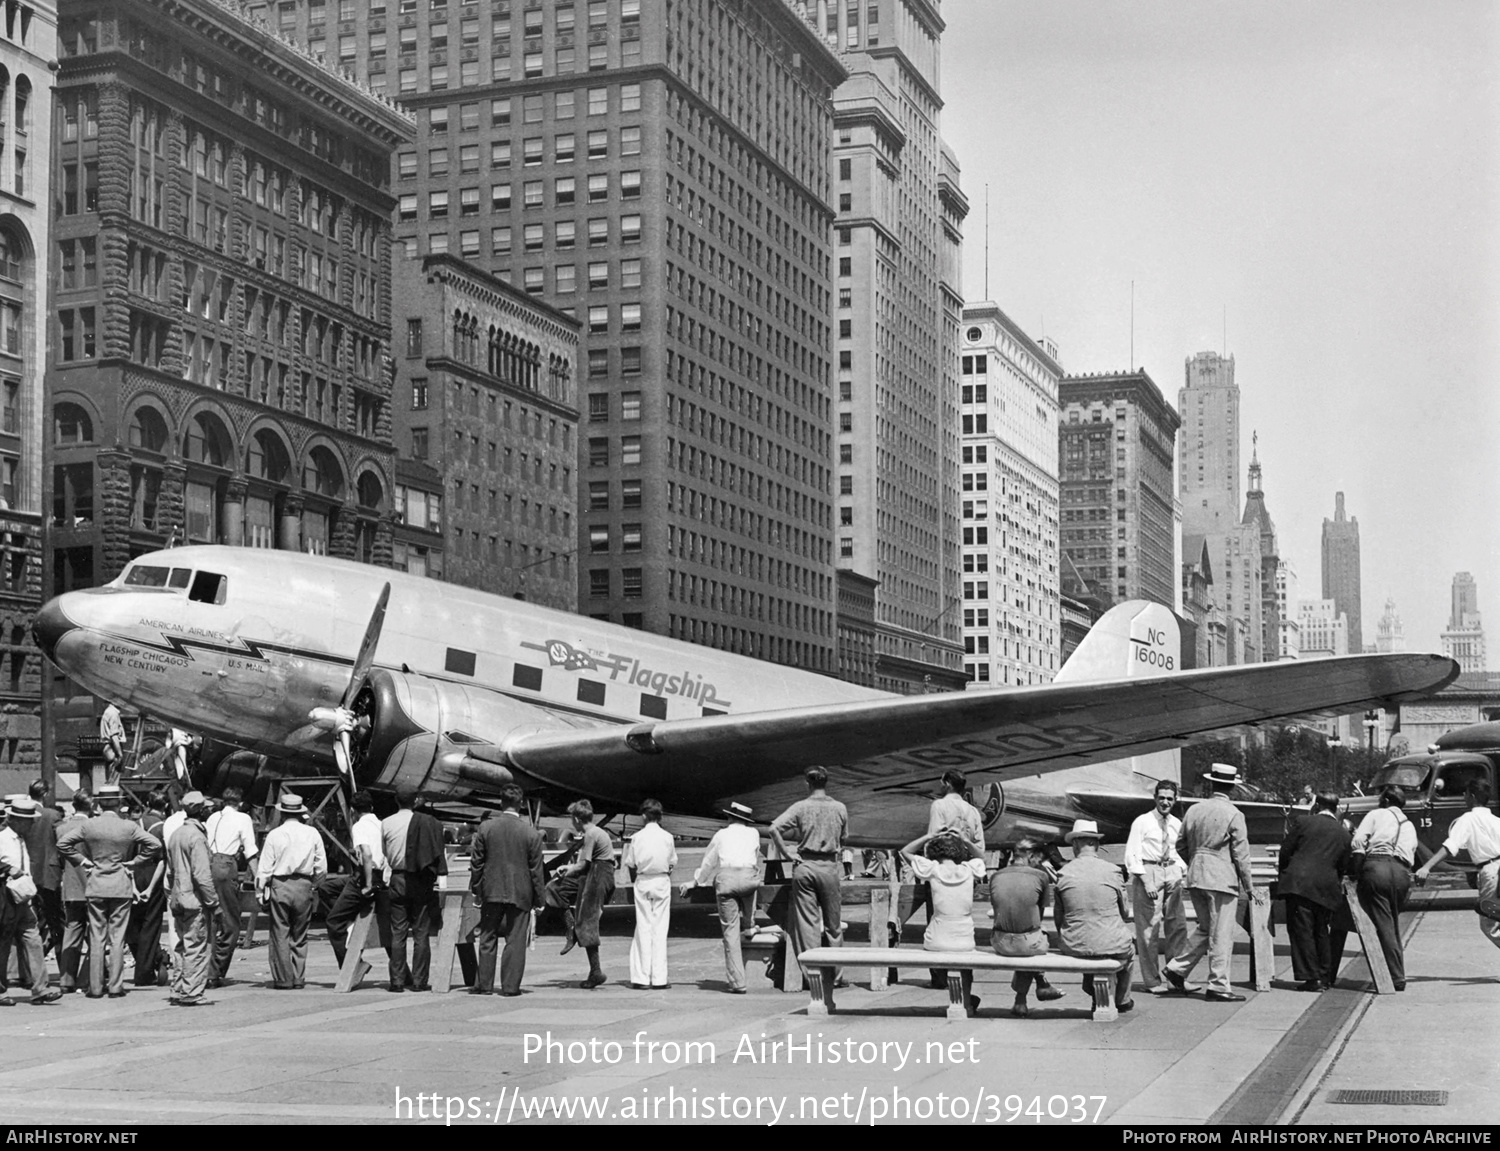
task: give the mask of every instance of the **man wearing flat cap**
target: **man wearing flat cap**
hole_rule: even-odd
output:
[[[209,925],[216,914],[218,901],[204,824],[210,805],[202,793],[195,790],[183,795],[181,806],[187,816],[180,828],[171,836],[168,845],[169,904],[177,937],[178,961],[175,965],[171,999],[177,1006],[190,1007],[202,1004],[209,977],[211,946]]]
[[[1190,806],[1184,818],[1177,852],[1189,862],[1186,883],[1196,918],[1184,952],[1163,967],[1163,975],[1175,991],[1186,991],[1186,977],[1207,953],[1210,975],[1206,998],[1214,1002],[1241,1002],[1246,997],[1231,990],[1230,976],[1236,903],[1240,892],[1251,893],[1252,881],[1247,826],[1243,813],[1235,806],[1230,795],[1239,778],[1236,766],[1216,762],[1204,776],[1213,786],[1212,797]]]
[[[303,798],[283,789],[277,808],[282,821],[268,833],[262,848],[256,876],[257,896],[267,906],[270,922],[269,939],[272,986],[276,989],[299,989],[304,986],[308,931],[314,904],[314,886],[327,872],[327,854],[320,834],[304,822],[308,812]]]
[[[54,1002],[61,997],[61,991],[49,990],[42,940],[35,911],[36,885],[31,879],[31,865],[25,838],[32,822],[38,818],[42,806],[31,797],[16,797],[11,802],[0,832],[0,1006],[14,1006],[16,1001],[4,993],[10,951],[13,943],[19,946],[31,987],[31,1004],[42,1005]],[[27,895],[24,889],[29,885],[32,893]],[[11,889],[15,886],[22,889],[19,893]]]

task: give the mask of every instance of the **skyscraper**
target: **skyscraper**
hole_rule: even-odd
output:
[[[1223,357],[1212,351],[1203,351],[1185,360],[1185,387],[1179,391],[1178,412],[1181,420],[1180,485],[1184,532],[1210,536],[1228,533],[1240,521],[1240,500],[1239,389],[1235,382],[1235,357]]]
[[[958,164],[941,140],[940,41],[943,24],[936,5],[922,0],[891,0],[883,3],[817,4],[822,31],[850,74],[834,94],[836,233],[838,567],[875,580],[876,686],[898,692],[965,682],[959,626],[959,330],[961,318],[961,228],[969,206],[958,185]]]
[[[1178,417],[1147,373],[1143,371],[1064,377],[1060,384],[1059,467],[1060,476],[1061,552],[1100,600],[1110,603],[1140,597],[1174,608],[1180,576],[1174,558],[1173,464]]]
[[[275,9],[282,26],[395,94],[417,117],[418,142],[396,158],[397,240],[409,257],[453,253],[581,321],[578,485],[590,498],[576,519],[580,610],[681,638],[818,670],[835,670],[830,151],[833,90],[848,73],[807,21],[805,5],[714,0],[593,0],[483,4],[453,0],[337,0],[289,1]]]
[[[963,613],[965,660],[972,686],[1049,683],[1060,665],[1058,497],[1058,384],[1062,374],[1054,349],[1032,340],[994,303],[983,303],[964,309],[965,332],[961,372],[962,447]]]
[[[1332,600],[1338,612],[1347,618],[1347,651],[1353,655],[1364,652],[1361,624],[1360,542],[1357,517],[1346,517],[1344,492],[1337,492],[1334,518],[1323,520],[1321,545],[1322,563],[1322,593],[1324,598]]]
[[[1183,536],[1203,535],[1214,561],[1217,594],[1225,619],[1229,661],[1233,663],[1260,661],[1267,640],[1263,617],[1267,591],[1260,527],[1242,517],[1240,499],[1239,389],[1235,381],[1235,360],[1207,350],[1185,360],[1185,385],[1179,392],[1178,411],[1182,420],[1179,485]]]
[[[1487,659],[1484,633],[1477,598],[1477,585],[1471,573],[1461,572],[1455,575],[1452,582],[1450,620],[1441,637],[1444,653],[1459,662],[1462,673],[1487,671]]]

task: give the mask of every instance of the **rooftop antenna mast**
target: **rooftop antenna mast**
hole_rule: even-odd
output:
[[[989,291],[989,267],[990,245],[989,216],[989,186],[986,182],[985,189],[985,218],[984,271],[984,298],[987,302],[990,298]]]

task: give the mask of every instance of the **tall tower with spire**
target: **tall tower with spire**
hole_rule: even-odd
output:
[[[1260,637],[1260,658],[1271,663],[1279,658],[1281,645],[1281,616],[1277,593],[1277,573],[1280,560],[1276,530],[1266,506],[1262,484],[1262,470],[1258,460],[1258,433],[1252,433],[1252,460],[1249,467],[1249,484],[1244,511],[1241,520],[1242,546],[1247,552],[1240,575],[1244,600],[1247,605],[1258,604],[1259,611],[1249,611],[1250,632]],[[1258,569],[1255,560],[1257,553],[1259,558]]]
[[[1383,654],[1406,652],[1406,642],[1401,618],[1397,611],[1394,599],[1389,597],[1385,602],[1384,611],[1377,625],[1376,651]]]

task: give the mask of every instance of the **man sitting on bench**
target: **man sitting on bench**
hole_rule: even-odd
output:
[[[1038,840],[1024,839],[1012,850],[1009,864],[991,877],[990,892],[993,914],[991,945],[996,955],[1016,957],[1045,955],[1050,947],[1041,926],[1041,918],[1052,884],[1052,877],[1044,868],[1046,849]],[[1034,981],[1039,1002],[1060,999],[1065,992],[1050,986],[1044,972],[1016,971],[1012,979],[1012,988],[1016,995],[1011,1014],[1022,1018],[1030,1014],[1027,996]]]
[[[1120,960],[1123,964],[1116,976],[1114,1003],[1119,1013],[1129,1012],[1134,1005],[1131,995],[1134,967],[1134,941],[1130,923],[1131,917],[1121,868],[1099,857],[1098,851],[1102,837],[1094,820],[1077,819],[1064,839],[1072,845],[1075,858],[1063,867],[1056,886],[1055,916],[1064,953],[1081,958]],[[1093,996],[1093,976],[1083,976],[1084,992]]]

